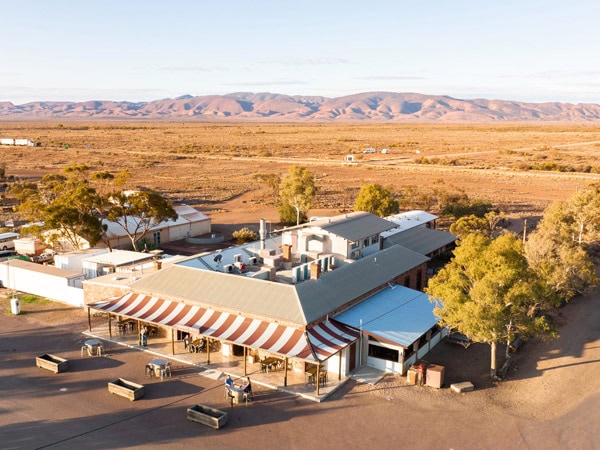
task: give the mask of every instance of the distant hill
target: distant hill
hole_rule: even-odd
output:
[[[582,122],[596,121],[600,119],[600,105],[585,103],[574,104],[553,102],[543,103],[531,103],[503,100],[472,99],[468,100],[412,93],[370,92],[334,98],[314,96],[295,96],[267,93],[234,93],[225,95],[189,96],[145,102],[88,101],[84,102],[34,102],[18,105],[7,102],[0,102],[0,120],[76,119],[97,120],[125,119],[219,121],[313,121],[317,122],[342,121],[411,122],[419,121],[440,122],[519,122],[523,121]]]

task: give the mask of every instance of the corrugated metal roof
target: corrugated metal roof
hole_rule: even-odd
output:
[[[422,254],[427,255],[454,242],[457,236],[445,231],[432,229],[425,227],[416,227],[392,235],[387,237],[383,240],[383,245],[385,249],[395,245],[400,245]]]
[[[295,285],[270,281],[176,265],[162,269],[155,273],[132,283],[131,288],[136,291],[172,299],[181,298],[196,304],[213,306],[257,316],[277,319],[303,325],[320,319],[349,302],[390,281],[397,276],[427,261],[428,257],[401,246],[394,246],[323,274],[318,280],[307,280]]]
[[[316,221],[311,223],[312,226],[320,228],[334,235],[342,237],[351,241],[357,241],[370,236],[377,234],[395,227],[396,225],[390,221],[386,220],[367,212],[356,212],[334,217],[329,219]]]
[[[174,211],[175,210],[179,217],[184,217],[187,221],[192,222],[197,222],[201,221],[210,220],[208,216],[192,207],[188,205],[178,205],[173,207]]]
[[[307,324],[294,286],[236,275],[176,265],[164,268],[149,276],[132,283],[131,288],[137,291],[144,292],[153,296],[163,296],[169,298],[181,298],[194,304],[209,305],[249,314],[283,320],[299,324]]]
[[[394,223],[394,228],[381,234],[384,238],[394,234],[400,232],[416,227],[422,227],[438,218],[436,215],[423,211],[418,210],[414,210],[385,217],[385,219]]]
[[[0,263],[9,267],[18,268],[28,270],[34,272],[42,273],[58,277],[67,278],[77,278],[85,276],[80,272],[73,271],[59,268],[51,265],[44,265],[31,262],[25,261],[18,259],[13,259],[8,261]]]
[[[318,280],[307,280],[297,285],[298,296],[307,321],[311,322],[325,316],[353,300],[391,281],[397,276],[406,272],[429,260],[426,256],[400,246],[393,246],[321,275]]]
[[[97,255],[93,255],[83,260],[85,261],[100,264],[104,264],[116,266],[119,266],[152,259],[154,257],[152,254],[116,249],[111,252],[107,252]]]
[[[335,316],[336,320],[382,340],[408,348],[440,320],[433,314],[434,304],[430,303],[427,294],[397,285],[393,285],[367,299],[359,304]]]

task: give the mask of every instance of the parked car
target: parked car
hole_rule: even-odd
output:
[[[384,154],[389,154],[389,149],[385,148],[381,150],[381,153]]]
[[[367,148],[362,152],[366,154],[369,153],[376,153],[376,149],[374,148]]]
[[[54,258],[55,252],[51,251],[47,251],[37,256],[32,256],[31,259],[32,262],[38,263],[53,262]]]

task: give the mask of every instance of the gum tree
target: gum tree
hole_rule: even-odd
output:
[[[394,198],[392,191],[376,183],[362,185],[354,205],[354,211],[364,211],[369,212],[380,217],[383,217],[398,213],[399,209],[399,203]]]
[[[306,214],[312,205],[312,201],[317,191],[313,174],[305,168],[296,166],[290,168],[287,175],[281,182],[279,193],[280,202],[278,207],[280,216],[280,220],[284,223],[296,223],[297,225],[302,221],[306,221]]]
[[[490,372],[492,377],[496,377],[497,369],[496,355],[498,342],[505,341],[509,344],[518,332],[522,336],[549,335],[552,331],[543,315],[537,314],[544,300],[541,287],[529,269],[523,253],[522,242],[512,234],[504,234],[495,239],[477,233],[467,235],[459,243],[449,264],[430,280],[426,290],[435,306],[434,312],[443,325],[457,330],[476,342],[490,344],[491,356]]]

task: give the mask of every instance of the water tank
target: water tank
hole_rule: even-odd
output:
[[[11,306],[11,313],[15,315],[19,315],[20,313],[20,302],[18,298],[13,298],[10,300]]]

